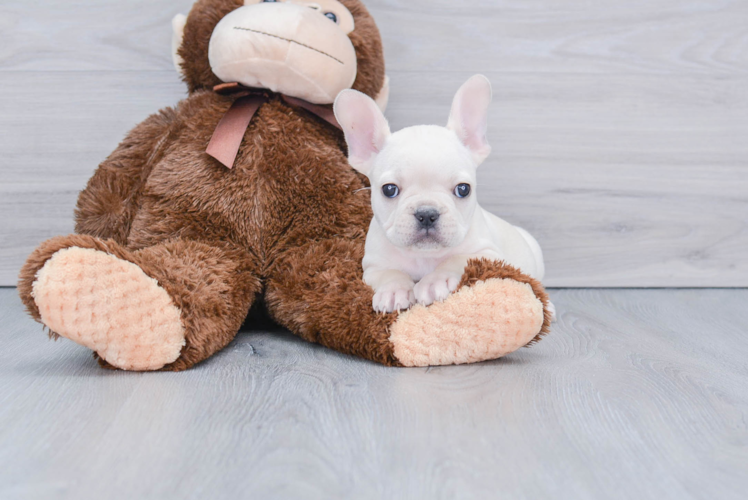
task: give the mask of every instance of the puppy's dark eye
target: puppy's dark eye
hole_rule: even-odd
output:
[[[399,195],[400,191],[399,187],[396,185],[392,184],[388,184],[383,186],[382,191],[385,197],[390,198],[395,198]]]
[[[263,0],[263,3],[274,3],[278,1],[279,0]]]
[[[332,12],[325,12],[324,14],[327,18],[336,23],[338,22],[338,20],[337,15]]]
[[[465,198],[469,196],[471,192],[471,188],[469,184],[459,184],[455,189],[454,194],[459,198]]]

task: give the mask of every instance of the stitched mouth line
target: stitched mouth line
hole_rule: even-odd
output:
[[[343,61],[325,52],[300,42],[290,39],[276,35],[261,31],[247,28],[239,27],[235,27],[234,30],[239,30],[251,32],[275,38],[296,44],[319,53],[328,57],[343,65],[345,64]]]

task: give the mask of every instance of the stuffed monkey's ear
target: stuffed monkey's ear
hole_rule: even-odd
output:
[[[335,115],[344,132],[349,151],[349,162],[353,168],[368,176],[377,154],[382,150],[386,141],[391,134],[389,126],[377,103],[365,94],[354,90],[344,90],[338,96],[335,102],[334,109]]]
[[[479,165],[487,158],[491,151],[487,138],[488,109],[492,99],[492,91],[490,82],[484,75],[475,75],[462,85],[455,96],[447,128],[455,132],[459,138],[470,151],[476,164]]]
[[[389,101],[390,91],[390,79],[386,74],[383,86],[380,90],[375,99],[375,101],[379,107],[383,114],[386,110]]]
[[[184,73],[181,65],[183,61],[181,57],[178,53],[180,47],[181,47],[183,39],[185,26],[187,21],[187,16],[178,13],[172,20],[173,33],[172,42],[172,52],[174,67],[180,75]]]

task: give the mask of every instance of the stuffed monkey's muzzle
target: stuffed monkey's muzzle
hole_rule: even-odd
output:
[[[291,3],[268,2],[244,6],[225,16],[216,27],[210,40],[209,59],[213,73],[224,82],[237,82],[248,87],[264,88],[319,104],[331,104],[340,91],[351,88],[356,78],[357,70],[356,52],[348,36],[341,27],[316,9]]]

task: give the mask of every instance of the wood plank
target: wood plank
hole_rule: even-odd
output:
[[[686,0],[629,0],[614,2],[591,2],[587,0],[536,0],[521,2],[509,0],[476,0],[467,4],[450,0],[367,0],[367,4],[375,14],[387,45],[390,67],[397,70],[484,71],[488,68],[504,72],[678,74],[735,74],[748,72],[748,52],[745,45],[748,32],[748,4],[742,0],[708,1]]]
[[[191,371],[177,374],[134,374],[100,370],[87,350],[68,341],[49,342],[38,325],[25,317],[14,290],[0,290],[0,473],[0,498],[312,498],[495,498],[498,493],[509,498],[629,499],[742,498],[748,485],[747,369],[748,290],[607,290],[551,291],[560,319],[544,342],[498,361],[469,366],[422,369],[388,369],[308,344],[280,331],[245,331],[222,353]]]
[[[171,56],[171,19],[179,12],[187,13],[194,0],[77,0],[73,3],[62,0],[5,0],[0,7],[0,71],[25,71],[162,70],[173,68]]]
[[[628,0],[620,2],[590,2],[586,0],[536,0],[518,3],[510,0],[473,0],[469,6],[453,0],[366,0],[366,4],[377,19],[385,42],[389,67],[397,71],[418,70],[476,72],[491,69],[505,72],[586,73],[705,74],[748,73],[748,53],[746,46],[748,4],[742,0]],[[193,0],[77,0],[72,9],[69,0],[6,0],[0,8],[0,70],[24,71],[55,70],[150,70],[170,68],[170,20],[176,13],[189,11]]]
[[[748,237],[748,144],[743,138],[748,129],[748,78],[575,75],[508,75],[488,71],[497,91],[489,126],[494,155],[479,171],[479,196],[485,207],[534,233],[546,251],[549,286],[748,286],[748,263],[744,256]],[[97,164],[109,154],[128,129],[159,108],[175,103],[185,94],[181,83],[168,72],[77,72],[41,73],[21,87],[9,73],[0,73],[0,101],[6,113],[0,116],[0,150],[5,151],[3,182],[0,186],[0,211],[8,216],[0,220],[0,284],[12,285],[24,259],[41,240],[72,231],[72,213],[77,195]],[[466,75],[411,72],[393,74],[393,98],[389,113],[393,129],[420,123],[445,123],[452,95]]]
[[[16,77],[8,72],[0,72],[0,109],[5,110],[0,116],[0,149],[3,153],[0,195],[0,285],[15,285],[18,270],[28,255],[40,242],[57,235],[71,233],[73,229],[73,212],[79,191],[83,189],[97,165],[109,155],[129,129],[162,107],[174,104],[186,95],[186,89],[173,72],[80,72],[24,73],[33,76],[23,85],[18,85]]]

